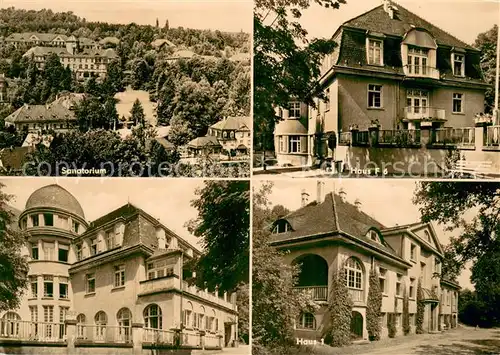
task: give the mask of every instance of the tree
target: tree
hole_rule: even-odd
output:
[[[418,282],[417,289],[417,302],[416,323],[416,334],[423,334],[424,330],[423,329],[424,316],[425,306],[423,299],[423,296],[424,298],[420,277]]]
[[[272,353],[279,354],[290,354],[292,349],[296,346],[294,335],[294,322],[303,310],[314,310],[316,306],[308,295],[295,288],[295,281],[299,271],[297,265],[293,266],[285,262],[284,258],[285,254],[268,244],[270,233],[269,226],[277,217],[269,207],[268,197],[272,187],[272,183],[266,183],[259,190],[255,192],[253,200],[252,237],[253,244],[252,275],[252,330],[253,337],[252,354],[263,355]]]
[[[192,202],[192,206],[198,210],[198,217],[189,222],[189,231],[201,239],[205,254],[198,260],[195,271],[201,275],[199,282],[210,289],[217,288],[221,291],[227,291],[234,292],[241,282],[249,283],[249,229],[250,193],[248,181],[206,181],[204,187],[196,191],[197,199]]]
[[[134,125],[139,125],[144,126],[145,124],[145,116],[144,112],[143,107],[139,99],[136,99],[134,103],[130,112],[131,116],[131,121],[134,122]]]
[[[403,327],[403,331],[404,335],[408,335],[411,331],[410,319],[409,314],[409,298],[408,293],[406,287],[404,287],[403,294],[403,310],[402,315]]]
[[[332,280],[331,289],[329,297],[328,312],[329,320],[328,327],[324,336],[324,342],[332,346],[341,347],[350,344],[351,340],[351,324],[353,303],[346,284],[346,271],[344,266],[342,266],[339,271],[332,275]]]
[[[21,249],[24,244],[25,235],[17,230],[14,224],[14,215],[12,209],[7,205],[12,197],[3,192],[4,185],[0,183],[0,281],[0,311],[4,311],[17,308],[20,304],[21,298],[27,286],[28,263],[25,257],[21,255]]]
[[[325,99],[322,89],[318,81],[322,58],[333,51],[336,43],[332,40],[315,39],[310,42],[307,38],[307,30],[302,27],[298,20],[301,16],[302,11],[308,7],[313,1],[307,0],[303,1],[289,0],[278,2],[272,2],[264,0],[257,0],[255,4],[254,21],[254,130],[255,143],[264,143],[263,149],[267,149],[266,142],[261,141],[264,136],[270,137],[276,120],[274,110],[275,106],[288,107],[291,100],[299,100],[315,107],[314,98],[320,98]],[[314,2],[327,8],[336,9],[346,0],[315,0]]]
[[[76,104],[74,110],[77,120],[80,131],[84,132],[93,129],[101,128],[108,129],[109,127],[109,122],[106,116],[105,112],[104,107],[96,97],[85,97],[83,100]]]
[[[380,287],[380,283],[379,276],[374,266],[370,271],[369,286],[367,306],[366,313],[366,317],[367,329],[370,340],[380,340],[381,324],[381,319],[382,295],[382,291]]]
[[[176,79],[173,73],[168,71],[159,77],[157,85],[159,89],[157,89],[157,113],[158,123],[164,125],[169,125],[171,119],[172,119],[174,99],[176,92]]]
[[[115,131],[118,127],[119,117],[119,115],[116,108],[116,100],[112,98],[108,98],[105,103],[104,106],[104,115],[108,123],[107,125],[110,129],[114,129]]]
[[[151,72],[150,68],[146,61],[141,56],[138,52],[137,57],[132,63],[131,70],[132,68],[132,87],[135,91],[144,88],[144,84],[148,82]]]
[[[498,25],[495,24],[491,30],[479,34],[473,46],[481,51],[481,67],[486,81],[489,85],[485,93],[485,112],[492,112],[494,105],[494,101],[496,66],[496,53],[498,29]]]
[[[113,60],[108,64],[107,69],[106,77],[104,81],[103,86],[108,89],[107,96],[113,96],[118,92],[124,91],[123,78],[123,71],[119,60]]]

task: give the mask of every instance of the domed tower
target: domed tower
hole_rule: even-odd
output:
[[[70,247],[73,238],[83,233],[88,227],[82,207],[73,195],[59,185],[54,184],[43,187],[33,192],[26,202],[25,208],[19,217],[19,226],[27,235],[27,246],[29,250],[29,283],[27,292],[19,310],[21,319],[25,321],[58,323],[64,323],[67,311],[72,307],[72,293],[68,270],[76,258]],[[45,336],[51,338],[63,337],[64,327],[56,329],[45,329]]]

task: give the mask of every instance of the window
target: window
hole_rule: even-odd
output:
[[[19,333],[19,324],[21,320],[21,317],[16,313],[11,311],[6,313],[5,313],[2,318],[3,322],[1,323],[3,324],[2,331],[2,335],[11,336],[17,336]]]
[[[39,252],[38,245],[33,245],[32,247],[32,251],[31,255],[33,260],[39,260]]]
[[[278,137],[279,143],[279,152],[283,152],[286,153],[286,147],[285,138],[284,136],[280,136]]]
[[[362,288],[362,269],[360,264],[357,260],[353,258],[349,258],[346,264],[346,269],[347,287],[361,290]]]
[[[21,221],[21,228],[23,229],[27,229],[27,218],[23,218]]]
[[[411,90],[407,90],[407,113],[423,114],[427,114],[429,109],[428,105],[429,101],[429,91],[424,90],[409,89]]]
[[[53,276],[45,275],[44,278],[44,297],[48,298],[52,298],[53,296]]]
[[[31,278],[30,276],[31,284],[31,297],[33,298],[37,298],[38,296],[38,287],[37,278],[36,276],[32,276]]]
[[[54,256],[55,244],[53,243],[44,242],[43,245],[44,256],[44,260],[54,260]]]
[[[387,273],[387,269],[380,267],[379,270],[379,279],[381,292],[385,294],[387,293],[387,282],[386,277]]]
[[[35,323],[38,322],[38,307],[36,306],[29,306],[31,318],[31,322]]]
[[[453,74],[456,76],[465,76],[465,67],[464,63],[465,59],[464,55],[460,54],[455,54],[454,52],[453,57]]]
[[[77,321],[77,338],[84,338],[84,333],[86,328],[83,326],[86,322],[86,316],[83,314],[79,314],[76,319]]]
[[[114,287],[120,287],[125,285],[125,265],[119,265],[114,267],[115,273],[114,283]]]
[[[60,277],[59,280],[59,298],[62,299],[67,299],[68,297],[68,287],[67,280],[62,281]]]
[[[198,315],[198,327],[200,330],[204,329],[206,324],[205,323],[205,309],[202,305],[200,308],[200,312]]]
[[[47,226],[52,226],[54,225],[53,220],[53,214],[48,213],[44,213],[43,215],[44,219],[44,225]]]
[[[300,153],[301,151],[301,137],[299,136],[289,136],[289,153]]]
[[[58,255],[58,260],[61,262],[68,262],[68,259],[69,245],[59,244]]]
[[[97,247],[97,242],[98,244],[97,238],[91,238],[90,242],[91,246],[90,251],[91,249],[91,256],[96,255],[98,250]]]
[[[315,330],[316,328],[316,321],[314,315],[310,313],[302,313],[299,317],[297,324],[297,328],[300,329],[306,329]]]
[[[151,305],[150,305],[144,310],[144,314],[145,328],[162,329],[162,314],[161,309],[158,305],[154,304]]]
[[[72,221],[72,231],[76,233],[79,233],[79,229],[80,225],[78,222],[74,221]]]
[[[372,240],[380,243],[379,237],[378,233],[374,230],[373,229],[368,231],[367,236]]]
[[[368,64],[373,65],[383,65],[383,41],[381,40],[372,39],[368,39]]]
[[[275,224],[273,231],[274,234],[284,233],[290,231],[292,231],[292,229],[289,223],[285,220],[278,220]]]
[[[93,273],[86,275],[86,293],[94,293],[95,291],[95,274]]]
[[[412,243],[410,247],[410,260],[415,261],[416,259],[416,245]]]
[[[43,306],[44,316],[44,322],[48,324],[45,324],[45,336],[49,338],[52,337],[53,328],[52,324],[49,324],[54,322],[54,306]]]
[[[397,273],[396,290],[396,295],[398,296],[402,296],[402,275],[398,274]]]
[[[59,338],[63,340],[66,335],[66,328],[65,324],[64,324],[67,317],[67,313],[69,309],[69,307],[64,307],[60,306],[59,309],[59,324],[60,322],[59,329]]]
[[[416,294],[415,293],[415,278],[410,278],[409,296],[409,298],[414,299],[415,299]]]
[[[106,233],[105,240],[106,238],[106,244],[107,250],[113,249],[116,245],[115,240],[115,235],[114,230],[107,230]]]
[[[421,48],[410,46],[408,48],[408,73],[414,75],[420,75],[424,76],[428,74],[428,53],[429,53],[428,49]]]
[[[80,244],[76,244],[75,249],[76,247],[76,257],[78,261],[82,259],[83,256],[82,251],[82,243],[78,243]]]
[[[39,226],[39,216],[37,215],[32,215],[30,216],[33,227],[35,227]]]
[[[130,310],[127,308],[123,308],[118,311],[117,316],[117,320],[119,328],[120,326],[118,334],[121,341],[123,341],[127,342],[131,340],[130,338],[131,332],[130,328],[131,326],[131,321],[132,319]]]
[[[148,263],[147,266],[148,280],[174,275],[174,270],[175,260],[171,258],[169,259],[161,260],[153,262]]]
[[[107,320],[107,316],[105,312],[101,311],[100,311],[95,315],[94,320],[96,326],[95,329],[95,339],[98,340],[102,341],[105,339]]]
[[[461,93],[453,93],[453,113],[463,113],[463,94]]]
[[[291,102],[289,106],[289,118],[300,118],[301,114],[300,105],[301,107],[300,102]]]
[[[380,85],[369,84],[368,87],[368,107],[371,108],[381,108],[382,106],[382,97],[381,99],[382,91],[382,86]]]

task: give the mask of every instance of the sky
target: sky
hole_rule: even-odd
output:
[[[395,2],[412,12],[469,44],[473,44],[478,34],[487,31],[500,22],[500,2],[495,0],[399,0]],[[315,3],[308,9],[304,11],[300,23],[308,30],[310,38],[330,38],[342,23],[364,13],[382,4],[381,0],[347,0],[347,4],[342,4],[338,10],[325,9]]]
[[[337,180],[329,179],[324,181],[324,193],[339,191],[342,187],[346,193],[347,202],[353,203],[358,198],[361,202],[363,211],[387,227],[417,222],[421,219],[418,207],[411,202],[416,185],[416,180],[378,179],[347,179]],[[315,200],[317,195],[317,179],[294,181],[273,180],[273,189],[269,199],[272,205],[282,205],[291,210],[295,210],[301,207],[301,193],[303,189],[310,195],[309,202]],[[468,265],[457,280],[463,289],[473,289],[470,279],[470,265]],[[433,223],[434,228],[441,243],[445,245],[449,243],[450,232],[445,232],[443,226]],[[256,182],[253,189],[258,189],[262,182]]]
[[[84,211],[86,220],[90,222],[122,206],[128,202],[142,209],[153,217],[158,219],[161,223],[193,245],[201,249],[198,238],[190,234],[184,226],[189,220],[197,217],[197,210],[190,205],[190,201],[196,198],[195,189],[203,186],[203,180],[195,179],[167,179],[129,178],[125,179],[107,178],[48,178],[42,177],[26,178],[1,178],[0,183],[5,185],[4,192],[15,197],[9,204],[22,211],[30,195],[37,189],[44,186],[56,183],[71,193],[80,203]]]
[[[37,10],[48,8],[55,12],[73,11],[77,16],[83,17],[90,21],[96,21],[127,24],[133,22],[140,24],[146,24],[155,25],[157,17],[162,27],[168,18],[170,27],[180,27],[198,29],[208,29],[232,32],[238,32],[242,30],[249,34],[252,30],[252,22],[253,0],[247,0],[0,0],[0,7],[13,7],[31,10]]]

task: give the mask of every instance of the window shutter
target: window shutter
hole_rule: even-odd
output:
[[[301,153],[307,153],[307,136],[300,136],[300,143],[301,149]]]

